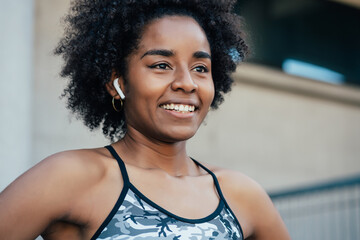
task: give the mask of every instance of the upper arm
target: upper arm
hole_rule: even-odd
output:
[[[252,192],[249,196],[249,200],[250,202],[249,206],[253,213],[251,221],[254,228],[253,239],[268,240],[274,239],[281,240],[286,240],[290,239],[290,237],[283,221],[280,215],[267,194],[257,183],[255,183]]]
[[[242,225],[245,236],[250,239],[269,240],[275,239],[280,240],[288,240],[290,237],[284,224],[278,212],[267,194],[260,185],[248,177],[236,172],[228,171],[219,179],[227,201],[234,212],[239,221]]]
[[[81,178],[80,169],[80,165],[71,158],[76,158],[75,153],[61,153],[52,156],[44,160],[23,174],[6,188],[0,195],[0,239],[35,239],[52,221],[66,217],[70,210],[71,203],[81,191],[78,189],[83,189],[84,181],[77,181]]]

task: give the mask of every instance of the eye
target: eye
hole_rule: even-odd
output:
[[[169,70],[172,68],[168,65],[170,64],[162,63],[158,63],[160,64],[157,64],[149,66],[149,68],[154,69]]]
[[[201,66],[197,66],[193,68],[193,70],[200,73],[205,73],[210,71],[204,66],[200,65]]]

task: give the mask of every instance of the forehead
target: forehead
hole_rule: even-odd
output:
[[[163,17],[152,21],[147,25],[145,26],[139,45],[140,50],[142,48],[146,49],[151,48],[165,48],[172,49],[175,47],[187,46],[187,49],[192,48],[196,48],[197,51],[200,50],[206,51],[210,53],[210,47],[206,35],[204,31],[195,19],[187,16],[165,16]]]

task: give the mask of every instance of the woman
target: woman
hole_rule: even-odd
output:
[[[107,1],[78,0],[73,5],[67,20],[69,24],[66,35],[55,52],[64,56],[65,62],[62,75],[71,79],[64,95],[68,97],[68,107],[84,120],[85,124],[92,129],[102,126],[104,134],[113,140],[120,139],[105,148],[67,151],[48,157],[16,180],[0,194],[0,239],[32,239],[41,234],[44,239],[273,239],[290,239],[282,221],[265,192],[252,180],[240,173],[200,163],[187,156],[186,141],[194,135],[211,107],[216,108],[223,99],[222,94],[229,91],[232,82],[230,75],[247,53],[247,47],[242,36],[240,18],[230,12],[235,1],[203,0],[181,1],[175,0],[129,1],[119,0]]]

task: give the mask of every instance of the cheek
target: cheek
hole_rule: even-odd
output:
[[[129,83],[129,89],[130,93],[133,92],[132,96],[133,95],[138,95],[135,97],[146,98],[150,98],[154,99],[154,95],[155,96],[159,95],[163,90],[165,86],[166,88],[167,82],[165,81],[166,77],[168,76],[165,76],[165,80],[163,74],[159,76],[153,74],[145,67],[141,67],[139,68],[135,68],[133,72],[132,73],[132,78]]]
[[[162,93],[164,88],[160,81],[150,81],[152,80],[144,78],[143,81],[134,81],[128,84],[128,94],[127,99],[128,109],[133,113],[128,113],[134,116],[147,116],[152,114],[154,110],[158,107],[158,100]]]
[[[209,106],[212,102],[214,98],[215,92],[214,84],[212,80],[211,78],[211,80],[204,82],[201,83],[201,97],[205,105],[205,101]]]
[[[128,84],[127,89],[128,95],[128,99],[134,102],[138,101],[142,101],[147,98],[151,95],[152,90],[150,81],[149,81],[146,76],[148,76],[142,72],[145,72],[141,69],[135,72],[134,71],[129,73],[130,76],[132,76],[131,79],[128,79]]]

